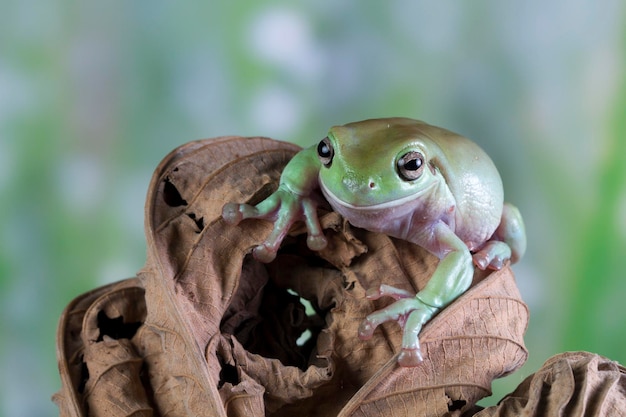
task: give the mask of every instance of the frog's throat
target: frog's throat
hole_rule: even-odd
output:
[[[365,205],[353,204],[339,198],[332,192],[320,181],[320,187],[323,193],[330,202],[344,207],[350,209],[374,211],[396,207],[403,205],[419,198],[436,184],[433,182],[413,193],[407,196],[377,204]]]

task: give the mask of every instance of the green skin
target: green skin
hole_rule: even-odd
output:
[[[481,269],[500,269],[508,261],[515,262],[523,255],[526,245],[524,226],[518,209],[504,202],[501,179],[492,161],[475,143],[455,133],[415,120],[403,118],[385,118],[361,121],[331,128],[327,136],[318,144],[298,152],[283,170],[278,190],[256,206],[229,203],[223,209],[223,219],[235,224],[248,217],[274,221],[274,229],[264,243],[254,249],[254,256],[265,263],[274,259],[280,244],[294,222],[304,220],[308,230],[308,246],[314,250],[323,249],[327,243],[317,216],[315,193],[319,188],[333,209],[355,226],[409,241],[422,247],[440,259],[438,266],[425,287],[417,295],[383,284],[367,291],[367,299],[375,300],[387,295],[397,300],[387,307],[368,315],[359,327],[359,338],[371,338],[376,327],[385,322],[396,321],[403,327],[402,347],[397,361],[402,366],[417,366],[422,360],[418,336],[424,324],[435,314],[467,290],[473,278],[474,264]]]

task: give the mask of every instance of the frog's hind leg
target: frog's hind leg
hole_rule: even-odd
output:
[[[526,247],[526,238],[524,225],[520,214],[517,208],[509,203],[505,203],[503,207],[503,212],[500,224],[491,239],[484,244],[477,252],[473,254],[473,260],[477,267],[483,270],[488,268],[498,270],[502,268],[505,262],[509,260],[513,263],[517,262],[524,254]]]

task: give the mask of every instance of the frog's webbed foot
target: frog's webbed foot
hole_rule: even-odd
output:
[[[363,341],[371,338],[376,328],[384,322],[397,321],[403,329],[403,335],[401,351],[397,360],[400,365],[406,367],[417,366],[423,359],[421,352],[419,340],[419,334],[423,326],[439,309],[426,304],[413,294],[384,284],[379,287],[367,291],[367,299],[375,300],[384,296],[389,296],[397,300],[392,304],[367,316],[359,328],[359,336]]]
[[[317,204],[314,199],[296,194],[280,187],[277,191],[255,206],[244,204],[228,203],[223,207],[222,216],[227,222],[235,225],[245,219],[251,218],[268,220],[274,222],[274,227],[267,239],[253,250],[253,255],[258,261],[269,262],[275,258],[280,245],[294,223],[299,220],[304,220],[308,231],[307,244],[310,249],[315,250],[323,249],[326,245],[327,241],[323,234],[317,214]]]
[[[504,203],[501,221],[491,240],[487,241],[473,256],[473,260],[477,267],[483,270],[488,268],[498,270],[502,268],[505,262],[509,260],[514,263],[522,257],[526,248],[526,240],[524,224],[518,209],[509,203]]]

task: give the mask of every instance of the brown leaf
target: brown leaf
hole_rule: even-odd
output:
[[[511,417],[523,415],[529,417],[573,417],[626,416],[626,369],[615,362],[598,355],[585,352],[567,352],[550,358],[541,369],[521,383],[515,391],[507,396],[496,406],[487,408],[478,413],[475,417]]]
[[[146,352],[153,351],[156,343],[158,355],[147,356],[158,408],[176,415],[227,415],[217,388],[223,386],[224,358],[218,358],[215,348],[219,343],[221,322],[238,287],[245,254],[260,237],[260,230],[251,233],[242,229],[232,229],[221,220],[221,209],[226,199],[261,199],[271,192],[283,166],[297,150],[296,146],[259,138],[222,138],[190,143],[172,152],[157,169],[151,184],[146,205],[146,234],[148,246],[148,261],[140,278],[145,287],[148,310],[144,344]],[[251,273],[242,288],[255,287],[265,279],[262,275]]]
[[[145,318],[144,292],[136,278],[108,285],[77,298],[65,310],[60,320],[57,347],[60,373],[63,386],[61,391],[54,396],[54,400],[59,406],[61,416],[104,415],[108,416],[153,415],[140,376],[142,361],[129,339],[134,336]]]
[[[115,416],[153,416],[152,409],[141,381],[142,358],[137,352],[131,341],[144,321],[146,314],[143,289],[135,286],[124,287],[120,286],[113,291],[109,291],[91,304],[84,317],[82,334],[84,350],[84,362],[86,363],[89,375],[83,395],[90,415]]]
[[[281,416],[458,415],[471,409],[477,400],[489,394],[491,381],[518,368],[527,357],[522,338],[529,314],[521,300],[509,268],[487,275],[477,273],[474,287],[434,318],[422,331],[421,338],[425,361],[416,368],[400,368],[395,361],[402,333],[398,325],[384,324],[368,342],[359,341],[356,330],[366,315],[387,304],[390,300],[366,301],[365,289],[384,283],[416,292],[426,284],[438,260],[414,244],[355,228],[324,206],[320,211],[329,246],[318,254],[307,249],[305,228],[296,225],[274,261],[268,265],[257,262],[248,254],[271,232],[271,222],[249,219],[234,227],[221,219],[221,209],[226,202],[259,202],[275,189],[283,167],[299,148],[293,145],[264,138],[229,137],[188,143],[172,152],[155,171],[146,202],[146,234],[149,258],[138,279],[145,290],[145,314],[133,337],[99,340],[103,324],[87,319],[81,327],[78,319],[65,319],[59,359],[69,366],[63,389],[56,400],[67,415],[77,415],[83,400],[88,402],[92,411],[103,410],[114,402],[110,382],[129,374],[135,387],[122,402],[124,406],[150,404],[157,415],[248,416]],[[128,303],[142,304],[134,299],[124,303],[115,298],[97,303],[89,317],[139,319],[141,310]],[[95,346],[84,357],[90,374],[83,373],[75,352],[95,340]],[[68,390],[83,378],[86,393]],[[64,314],[72,316],[76,306],[95,302],[91,295]],[[299,338],[308,329],[311,338],[303,343]],[[301,300],[307,300],[311,306],[307,311]],[[80,341],[68,331],[82,334]]]
[[[520,338],[525,329],[527,317],[526,307],[519,299],[510,270],[506,269],[490,275],[471,289],[460,299],[445,309],[424,328],[420,338],[425,360],[416,368],[401,368],[392,360],[383,365],[367,382],[344,409],[339,416],[371,416],[381,414],[391,416],[429,416],[458,415],[470,408],[480,399],[491,394],[490,388],[492,380],[508,374],[523,364],[526,358],[526,352]],[[393,344],[398,347],[399,340]]]

